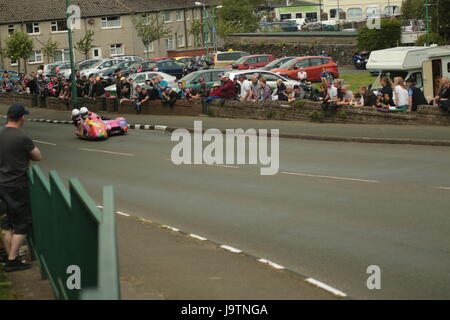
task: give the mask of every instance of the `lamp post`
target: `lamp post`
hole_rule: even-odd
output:
[[[72,31],[73,25],[72,26],[72,21],[69,21],[70,16],[71,18],[72,13],[69,13],[68,10],[70,6],[70,0],[66,0],[66,11],[68,26],[68,31],[69,53],[70,58],[71,78],[71,100],[74,108],[78,106],[78,97],[75,79],[74,54],[73,51]]]
[[[426,9],[426,46],[429,46],[429,28],[430,30],[429,21],[429,0],[426,0],[426,5],[425,3]]]
[[[208,51],[209,38],[208,40],[209,34],[208,35],[207,17],[206,4],[199,2],[195,2],[195,5],[198,6],[203,6],[203,16],[204,34],[206,55],[207,57],[209,49]]]
[[[213,27],[212,28],[214,51],[217,51],[218,49],[217,29],[216,20],[216,9],[220,9],[224,6],[220,5],[219,6],[213,7],[212,16],[213,21],[212,23]]]

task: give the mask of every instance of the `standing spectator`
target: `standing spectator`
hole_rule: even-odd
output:
[[[409,98],[408,91],[402,77],[396,77],[394,80],[394,99],[395,105],[399,108],[404,108],[409,109]]]
[[[230,79],[230,75],[229,73],[225,73],[222,77],[221,79],[222,83],[220,89],[221,93],[221,97],[227,99],[234,99],[236,96],[236,88],[235,83],[234,81]]]
[[[306,82],[307,80],[307,75],[308,77],[306,70],[305,72],[304,68],[300,68],[297,76],[298,80],[298,81],[302,82]]]
[[[258,76],[252,76],[251,79],[251,99],[254,100],[258,100],[260,97],[260,92],[261,86],[257,77]]]
[[[25,115],[30,114],[22,105],[14,104],[9,107],[7,114],[7,124],[0,132],[0,198],[6,205],[6,212],[7,216],[5,226],[7,230],[4,237],[4,242],[8,257],[5,267],[5,271],[9,272],[31,268],[30,265],[22,262],[18,257],[20,247],[30,233],[32,220],[30,200],[30,195],[27,172],[30,160],[36,161],[40,161],[42,158],[40,151],[34,144],[30,138],[24,135],[20,128],[25,123]]]
[[[410,77],[406,82],[408,88],[409,102],[410,110],[415,112],[416,110],[417,112],[417,106],[422,105],[427,105],[428,103],[423,93],[420,89],[415,86],[415,79],[414,79]]]
[[[252,90],[252,83],[248,80],[244,74],[240,74],[238,77],[239,86],[240,88],[240,92],[239,97],[240,101],[244,101],[252,99],[251,98]]]
[[[268,84],[267,86],[267,82],[265,78],[261,78],[259,81],[260,81],[261,88],[260,91],[260,95],[259,100],[271,100],[272,96],[272,90]]]
[[[88,93],[87,97],[95,100],[96,98],[104,96],[105,92],[104,88],[100,81],[96,80],[100,78],[94,78],[92,75],[89,80],[89,86]]]
[[[28,81],[28,86],[30,90],[30,93],[35,95],[39,95],[39,89],[38,87],[36,75],[32,72],[30,76],[29,83]]]

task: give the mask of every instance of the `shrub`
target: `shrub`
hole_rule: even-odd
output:
[[[438,34],[434,33],[429,33],[429,44],[436,44],[440,46],[445,45],[447,44],[445,39]],[[422,34],[424,35],[420,35],[418,39],[415,44],[417,46],[424,46],[426,42],[427,37],[426,34]]]
[[[401,22],[397,20],[385,19],[381,19],[381,29],[370,29],[366,26],[359,29],[358,34],[358,46],[359,50],[364,50],[371,51],[384,49],[388,48],[395,47],[400,43],[401,37]]]
[[[312,121],[315,122],[321,122],[319,123],[323,122],[324,118],[324,113],[320,111],[315,111],[313,112],[312,112],[310,116]]]

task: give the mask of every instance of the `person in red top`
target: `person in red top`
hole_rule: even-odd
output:
[[[235,82],[229,78],[229,73],[225,73],[221,78],[222,84],[220,88],[221,97],[227,99],[232,99],[236,97],[236,89]]]

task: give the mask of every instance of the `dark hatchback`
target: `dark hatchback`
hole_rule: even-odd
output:
[[[183,74],[183,69],[184,65],[180,63],[179,62],[178,64],[176,60],[169,59],[165,59],[167,60],[152,61],[146,61],[142,63],[141,62],[141,66],[137,72],[156,71],[161,72],[177,77],[178,79],[182,78]]]

